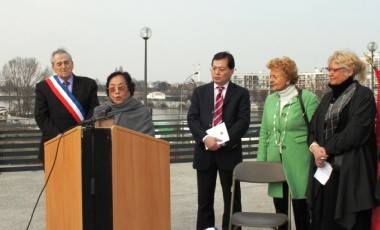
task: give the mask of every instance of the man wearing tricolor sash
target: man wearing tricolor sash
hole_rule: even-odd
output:
[[[44,143],[78,124],[79,122],[92,117],[94,108],[99,105],[97,94],[97,85],[95,81],[87,77],[75,76],[72,71],[74,66],[71,55],[64,49],[58,49],[52,53],[51,58],[52,67],[55,74],[36,84],[35,94],[35,119],[37,124],[42,132],[41,144],[40,146],[39,159],[43,160]]]

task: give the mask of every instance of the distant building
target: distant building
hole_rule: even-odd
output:
[[[305,72],[299,73],[299,77],[297,85],[302,88],[304,88],[314,92],[318,90],[323,90],[326,86],[328,83],[328,75],[327,71],[324,71],[324,68],[315,68],[314,72]]]
[[[250,90],[270,90],[270,85],[269,72],[260,71],[259,73],[254,74],[236,73],[231,77],[231,81],[237,84]],[[303,88],[307,88],[313,91],[320,89],[326,85],[328,79],[327,72],[317,68],[312,72],[305,72],[299,73],[299,79],[297,85]]]
[[[269,71],[260,71],[257,73],[236,73],[231,77],[231,81],[238,85],[246,88],[249,90],[270,90],[269,75]],[[315,68],[313,72],[299,72],[299,77],[297,85],[302,88],[305,88],[315,92],[315,91],[324,90],[329,81],[328,72],[323,68]],[[362,84],[370,88],[371,88],[372,77],[371,72],[372,68],[367,62],[364,56],[360,59],[367,64],[366,72],[367,70],[367,76],[366,81]],[[380,52],[374,53],[374,62],[375,66],[380,67]],[[378,84],[376,76],[374,74],[374,93],[376,96],[377,92]]]
[[[166,96],[165,93],[159,92],[151,92],[153,93],[149,93],[147,96],[147,99],[158,100],[165,100]]]
[[[258,78],[258,76],[252,73],[236,73],[231,77],[231,81],[235,83],[236,84],[248,89],[248,90],[252,90],[257,89],[258,83],[259,83]]]

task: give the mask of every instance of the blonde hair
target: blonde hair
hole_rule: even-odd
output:
[[[267,63],[266,67],[271,70],[274,69],[282,70],[284,73],[286,77],[290,82],[292,84],[296,84],[298,80],[299,76],[298,75],[298,70],[296,64],[293,60],[286,56],[284,56],[280,58],[275,58],[271,60]]]
[[[366,66],[364,62],[360,60],[358,56],[353,52],[348,50],[338,50],[340,51],[336,51],[329,57],[328,62],[329,65],[333,62],[347,69],[352,69],[353,71],[353,75],[360,83],[364,83],[366,79],[366,74],[365,69],[366,71]]]

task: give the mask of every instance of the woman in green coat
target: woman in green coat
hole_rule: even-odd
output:
[[[268,190],[269,196],[273,197],[276,212],[287,214],[287,195],[289,189],[291,194],[296,225],[297,230],[304,229],[308,229],[310,222],[305,196],[308,180],[308,175],[311,155],[307,143],[308,129],[305,118],[310,120],[318,104],[318,99],[315,94],[307,90],[299,91],[295,85],[298,80],[298,72],[297,67],[294,61],[288,57],[274,58],[267,64],[267,68],[270,69],[270,79],[271,89],[275,92],[268,96],[265,102],[260,132],[259,146],[257,160],[260,161],[266,161],[283,162],[287,183],[270,183]],[[303,112],[300,101],[299,94],[302,94],[302,100],[307,117],[303,117]],[[279,229],[287,229],[286,223]]]

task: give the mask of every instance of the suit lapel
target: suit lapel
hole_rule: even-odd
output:
[[[236,85],[234,83],[230,82],[227,89],[223,104],[223,108],[224,106],[230,99],[234,93],[236,89]]]
[[[73,76],[73,82],[72,93],[76,99],[77,97],[78,99],[78,94],[79,94],[81,90],[80,89],[80,85],[78,83],[78,77],[74,75]]]
[[[211,109],[213,112],[214,106],[214,84],[213,82],[209,84],[208,89],[206,89],[206,93],[207,99],[206,104],[211,105]]]
[[[205,110],[204,115],[206,119],[210,121],[209,125],[210,129],[212,126],[214,107],[214,83],[212,82],[206,86],[204,97],[205,95],[204,101],[205,103],[203,107]]]

